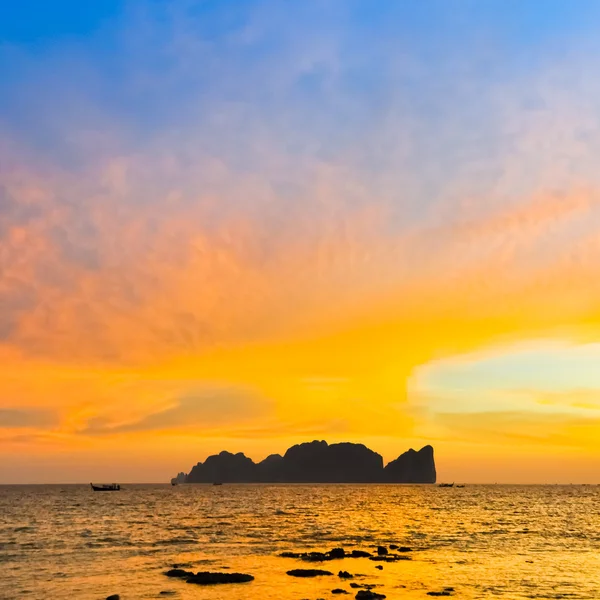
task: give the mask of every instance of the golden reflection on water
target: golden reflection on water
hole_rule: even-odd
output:
[[[172,591],[177,599],[282,599],[353,598],[356,591],[336,576],[340,569],[363,575],[355,581],[375,584],[387,598],[429,598],[426,593],[453,586],[455,598],[600,598],[600,486],[473,486],[445,489],[429,486],[359,485],[321,485],[129,486],[114,493],[92,493],[87,486],[0,486],[0,598],[63,599],[96,600],[118,592],[123,600],[162,597],[160,591]],[[324,550],[339,546],[375,551],[373,546],[395,544],[413,547],[412,560],[384,564],[381,571],[368,559],[344,559],[315,564],[277,556],[281,551]],[[254,583],[203,588],[165,577],[162,573],[176,563],[191,563],[190,570],[237,571],[255,575]],[[299,580],[286,575],[288,569],[314,567],[332,571],[335,576]],[[350,590],[351,596],[331,596],[334,588]]]

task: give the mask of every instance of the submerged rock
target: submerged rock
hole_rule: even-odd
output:
[[[287,572],[288,575],[295,577],[307,577],[326,576],[330,576],[334,574],[326,570],[312,569],[295,569]]]
[[[346,571],[339,571],[338,576],[339,578],[346,579],[350,579],[354,577],[355,576]]]
[[[342,559],[349,556],[343,548],[339,547],[325,552],[321,551],[297,552],[286,551],[279,554],[280,557],[285,558],[301,559],[307,562],[322,562],[339,559]]]
[[[387,555],[373,556],[369,558],[370,561],[381,562],[387,562],[408,561],[412,559],[408,556],[400,555]]]
[[[187,583],[202,585],[227,584],[240,583],[246,583],[254,580],[253,576],[248,574],[236,573],[199,572],[198,572],[187,579]]]
[[[358,550],[352,550],[351,554],[349,555],[353,558],[368,558],[372,556],[370,552]]]
[[[375,568],[379,570],[383,570],[383,566],[381,565],[376,565]]]
[[[302,560],[309,562],[322,562],[333,559],[329,554],[321,552],[310,552],[304,554],[301,556]]]
[[[337,588],[331,591],[332,594],[349,594],[349,592],[345,590],[340,588]]]
[[[178,568],[174,568],[164,573],[167,577],[180,578],[186,578],[194,575],[194,573],[193,572]]]

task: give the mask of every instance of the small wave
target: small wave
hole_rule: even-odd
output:
[[[195,544],[199,541],[195,538],[171,538],[173,539],[161,540],[153,543],[152,545],[156,547],[157,546],[179,545],[190,544]]]

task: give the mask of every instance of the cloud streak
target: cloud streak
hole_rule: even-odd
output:
[[[54,426],[58,424],[58,417],[51,411],[32,408],[0,408],[0,429],[18,429],[29,428],[36,429],[40,428],[45,429]]]

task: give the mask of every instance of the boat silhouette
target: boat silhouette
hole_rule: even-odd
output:
[[[91,483],[90,484],[90,485],[93,491],[120,491],[120,485],[115,483],[111,484],[99,484],[95,485]]]

